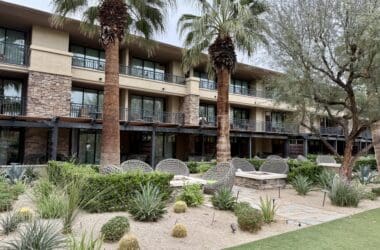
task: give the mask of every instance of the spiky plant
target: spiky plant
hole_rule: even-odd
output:
[[[223,210],[233,210],[236,203],[236,199],[233,195],[232,191],[228,188],[224,187],[222,189],[217,191],[213,196],[211,199],[213,206],[218,209]]]
[[[56,14],[52,21],[56,25],[63,25],[66,16],[72,14],[77,14],[82,11],[83,23],[81,26],[82,30],[85,34],[93,37],[97,36],[105,51],[106,58],[104,96],[103,121],[101,152],[101,166],[120,164],[120,148],[114,146],[120,144],[119,113],[119,44],[124,41],[129,41],[133,38],[132,33],[143,36],[149,40],[155,31],[163,31],[165,27],[163,23],[167,8],[175,4],[175,0],[151,0],[147,1],[135,0],[100,0],[94,1],[82,0],[78,1],[68,0],[51,0]]]
[[[259,206],[262,214],[263,215],[263,219],[265,223],[270,223],[274,221],[274,218],[277,210],[277,206],[275,204],[274,200],[270,198],[267,196],[264,200],[261,196],[260,198],[260,202]]]
[[[307,194],[311,189],[312,185],[312,183],[309,179],[308,177],[301,175],[297,175],[292,182],[292,184],[294,188],[298,194],[303,196]]]
[[[6,249],[13,250],[41,249],[48,250],[59,249],[63,249],[66,245],[66,239],[60,234],[59,230],[59,226],[54,223],[50,222],[45,222],[36,220],[31,223],[26,224],[23,230],[19,230],[19,235],[12,241],[4,243],[7,245]]]
[[[0,224],[2,231],[3,234],[7,235],[10,233],[15,231],[21,221],[20,217],[17,214],[10,212],[1,217],[0,220]]]
[[[245,52],[250,56],[254,51],[259,42],[266,42],[262,32],[264,29],[264,25],[260,18],[261,14],[267,10],[267,6],[260,0],[205,0],[197,2],[201,11],[201,15],[184,14],[178,21],[178,28],[181,38],[185,33],[184,45],[187,49],[184,55],[183,62],[184,69],[187,69],[200,63],[202,56],[202,52],[207,49],[209,54],[209,68],[217,77],[218,94],[217,101],[217,162],[227,162],[231,157],[229,135],[229,81],[236,64],[236,55],[235,48]]]

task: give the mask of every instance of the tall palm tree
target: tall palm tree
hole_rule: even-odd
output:
[[[144,38],[149,39],[155,31],[164,31],[164,18],[167,9],[175,4],[175,0],[100,0],[96,1],[84,0],[52,0],[56,15],[53,19],[54,24],[59,25],[64,23],[64,18],[68,15],[74,15],[80,13],[83,15],[83,23],[80,27],[84,33],[92,37],[98,35],[100,43],[105,50],[106,59],[105,74],[104,96],[103,123],[101,150],[101,166],[113,164],[120,165],[120,139],[119,116],[119,47],[121,42],[128,41],[132,38],[131,34],[144,36]]]
[[[184,45],[187,50],[184,54],[183,61],[184,68],[187,69],[200,63],[203,51],[208,49],[209,61],[209,67],[217,78],[217,89],[218,93],[217,100],[217,162],[225,162],[231,159],[230,144],[229,97],[229,82],[236,63],[236,58],[235,47],[251,56],[259,42],[266,42],[262,32],[264,29],[264,25],[259,16],[266,11],[267,7],[264,2],[257,0],[198,0],[198,4],[201,11],[201,16],[185,14],[178,20],[178,28],[180,36],[186,34]]]

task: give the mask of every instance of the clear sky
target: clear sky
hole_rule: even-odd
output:
[[[167,21],[166,30],[165,34],[157,34],[155,39],[160,41],[178,46],[182,46],[182,42],[179,37],[177,33],[177,22],[180,16],[185,13],[197,13],[196,8],[191,4],[188,3],[191,1],[185,0],[177,0],[178,6],[177,10],[170,11],[168,15]],[[239,53],[238,57],[239,61],[250,64],[267,68],[273,68],[270,58],[265,50],[259,50],[251,59],[241,53]],[[5,1],[26,6],[45,11],[52,12],[52,7],[50,0],[5,0]]]

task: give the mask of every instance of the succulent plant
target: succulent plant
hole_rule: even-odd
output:
[[[31,221],[33,218],[33,212],[30,208],[26,207],[24,207],[20,208],[17,212],[17,215],[21,221]]]
[[[139,250],[140,248],[137,237],[135,235],[131,234],[126,234],[120,239],[119,244],[118,250]]]
[[[186,202],[182,201],[177,201],[174,205],[173,209],[175,213],[185,213],[187,209],[187,205]]]
[[[181,224],[176,224],[172,230],[172,236],[178,238],[183,238],[187,236],[187,227],[186,229],[185,225]]]
[[[5,175],[8,180],[9,178],[10,183],[14,184],[20,181],[24,178],[25,169],[21,167],[17,167],[16,165],[12,165],[9,169],[8,168]]]

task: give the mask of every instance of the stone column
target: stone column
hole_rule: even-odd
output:
[[[195,126],[199,125],[199,99],[200,101],[199,94],[199,79],[197,78],[191,77],[186,79],[187,94],[183,99],[181,107],[181,111],[185,114],[185,124],[188,125],[195,125]]]

